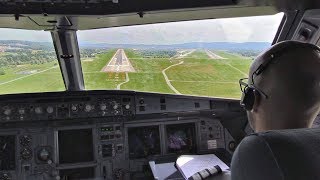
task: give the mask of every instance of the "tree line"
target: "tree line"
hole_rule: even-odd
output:
[[[138,54],[144,58],[168,58],[172,57],[176,55],[176,51],[174,50],[140,50],[136,53]]]
[[[34,51],[36,50],[32,50],[18,49],[20,50],[12,51],[7,51],[4,53],[0,53],[0,66],[2,67],[12,65],[32,64],[41,64],[51,62],[57,59],[55,51],[46,51],[40,50]]]

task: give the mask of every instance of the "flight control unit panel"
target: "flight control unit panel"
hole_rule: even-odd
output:
[[[215,153],[228,164],[231,160],[231,156],[237,144],[241,140],[233,137],[245,136],[246,119],[245,114],[239,107],[238,101],[184,96],[167,95],[121,91],[116,92],[110,91],[86,91],[82,92],[45,93],[35,94],[5,95],[0,98],[0,180],[11,180],[64,179],[68,180],[75,179],[140,179],[153,176],[147,164],[150,160],[161,163],[174,161],[180,154],[200,154]],[[238,130],[231,127],[234,122],[240,123],[243,129]]]

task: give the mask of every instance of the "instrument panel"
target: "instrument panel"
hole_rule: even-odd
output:
[[[74,118],[83,117],[101,117],[116,116],[121,115],[128,116],[133,115],[133,101],[132,97],[120,96],[107,96],[103,97],[93,96],[88,96],[86,97],[58,97],[43,99],[36,100],[28,102],[23,102],[1,103],[0,105],[2,113],[0,114],[0,118],[2,122],[23,121],[32,121],[39,120],[43,121],[48,120],[54,120]]]
[[[100,179],[104,180],[115,179],[134,179],[149,178],[153,176],[148,166],[148,161],[165,162],[173,162],[180,154],[197,154],[216,153],[229,164],[238,139],[232,137],[244,133],[231,128],[232,121],[243,122],[244,128],[246,120],[245,113],[238,106],[239,101],[195,97],[155,94],[148,93],[100,91],[86,91],[84,92],[74,92],[10,95],[0,96],[0,180],[19,179],[34,180],[41,179]],[[239,117],[244,118],[239,121]]]

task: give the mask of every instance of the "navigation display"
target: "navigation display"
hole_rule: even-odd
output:
[[[167,144],[168,152],[171,153],[193,153],[196,151],[195,132],[195,124],[193,123],[189,123],[187,124],[178,124],[168,125],[166,126],[167,140]]]
[[[67,163],[72,163],[89,162],[94,160],[93,150],[93,146],[92,129],[77,129],[75,130],[62,130],[58,132],[59,157],[59,162],[60,164]]]
[[[147,126],[143,127],[140,127],[128,128],[128,132],[129,152],[129,157],[134,159],[135,158],[144,158],[151,155],[155,155],[160,154],[161,150],[160,145],[160,139],[159,126]]]

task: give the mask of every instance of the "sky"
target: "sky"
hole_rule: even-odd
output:
[[[268,16],[244,17],[238,18],[214,19],[166,23],[143,25],[122,27],[77,31],[79,43],[98,43],[121,44],[175,44],[191,42],[272,42],[283,16],[280,12],[279,14]],[[18,30],[6,29],[0,29],[0,40],[24,40],[29,41],[52,42],[50,32],[44,31]]]

